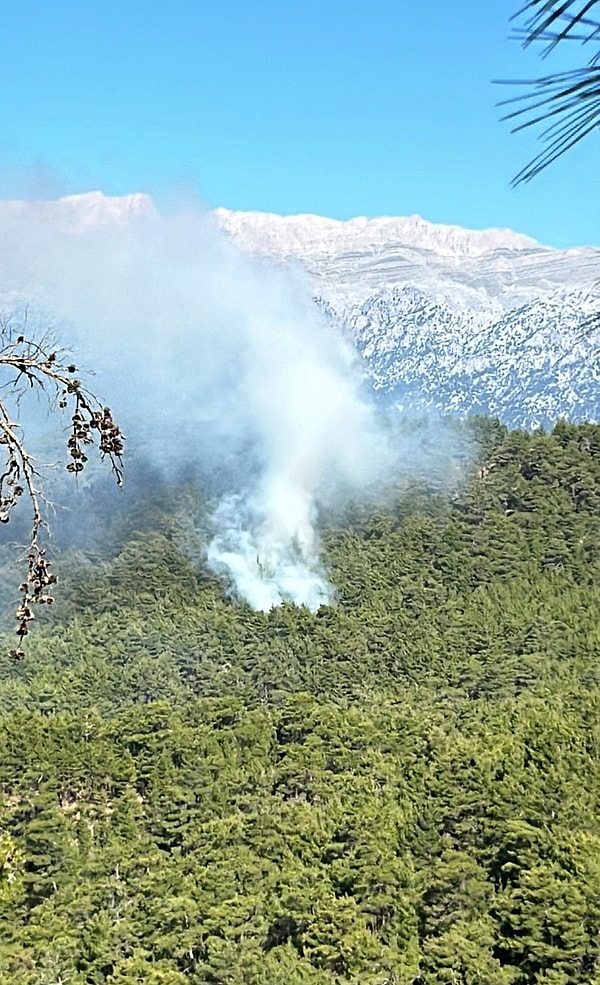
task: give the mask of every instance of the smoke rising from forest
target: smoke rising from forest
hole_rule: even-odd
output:
[[[46,203],[1,203],[0,268],[5,307],[29,300],[38,312],[46,309],[61,339],[75,348],[79,365],[95,369],[94,388],[111,404],[128,437],[128,449],[143,452],[167,471],[187,462],[216,476],[220,494],[213,513],[206,557],[213,570],[227,577],[254,608],[268,609],[285,599],[314,608],[333,599],[333,590],[321,565],[316,521],[320,503],[332,501],[340,489],[356,494],[384,475],[389,466],[389,445],[364,392],[352,349],[319,313],[302,274],[245,258],[211,224],[210,216],[198,211],[174,217],[159,216],[148,199],[113,200],[89,196]]]

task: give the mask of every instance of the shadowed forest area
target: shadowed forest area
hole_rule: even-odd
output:
[[[431,480],[399,484],[383,503],[347,507],[322,519],[323,554],[339,599],[315,613],[287,604],[263,614],[233,600],[201,564],[203,500],[194,483],[168,491],[155,482],[143,502],[99,517],[95,541],[57,560],[57,603],[31,631],[24,661],[9,660],[15,632],[8,613],[0,672],[0,981],[18,985],[400,985],[567,985],[600,981],[600,426],[558,424],[551,435],[509,432],[496,422],[477,420],[471,423],[480,453],[461,489],[450,491]],[[13,550],[4,547],[0,580],[5,595],[14,576]]]

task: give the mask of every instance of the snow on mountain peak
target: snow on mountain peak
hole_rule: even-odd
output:
[[[469,230],[456,226],[434,224],[416,215],[405,217],[354,218],[347,220],[338,220],[309,214],[284,216],[270,213],[230,211],[219,207],[213,213],[216,224],[234,238],[242,248],[251,252],[305,260],[316,255],[323,257],[356,251],[373,251],[389,250],[394,245],[429,251],[444,257],[476,257],[492,251],[540,249],[540,245],[529,237],[504,229]]]
[[[510,230],[492,229],[477,231],[433,224],[417,216],[336,220],[314,215],[283,216],[256,212],[236,212],[221,208],[208,214],[209,221],[244,252],[305,268],[309,286],[327,317],[338,323],[362,356],[368,377],[382,399],[413,410],[463,414],[476,412],[496,415],[513,426],[549,425],[559,417],[600,420],[600,368],[597,358],[597,334],[585,327],[599,309],[594,288],[600,280],[600,251],[589,248],[553,250]],[[100,229],[128,230],[129,224],[159,216],[151,197],[141,193],[116,198],[95,192],[47,201],[0,201],[0,302],[11,305],[55,289],[54,251],[61,237]]]
[[[107,196],[98,190],[84,194],[70,195],[51,200],[0,200],[0,220],[25,217],[83,230],[99,226],[125,223],[139,217],[157,215],[151,196],[143,193],[138,193],[122,196]]]
[[[281,262],[299,263],[307,270],[315,294],[337,304],[353,303],[406,286],[415,286],[447,304],[493,315],[562,289],[592,290],[600,273],[600,252],[590,248],[559,250],[541,245],[530,237],[504,229],[469,230],[454,226],[435,225],[417,216],[403,217],[359,218],[343,221],[312,215],[283,216],[257,212],[236,212],[220,208],[211,213],[215,225],[229,236],[243,252]]]
[[[598,296],[594,289],[600,278],[600,251],[589,248],[555,250],[508,230],[471,231],[455,227],[433,225],[418,216],[340,221],[312,215],[287,216],[216,209],[213,220],[244,252],[272,259],[275,263],[300,263],[308,272],[313,291],[326,317],[340,325],[360,353],[368,377],[384,402],[415,412],[492,414],[514,427],[549,426],[562,415],[574,420],[600,420],[600,370],[596,356],[597,334],[584,327],[598,310]]]

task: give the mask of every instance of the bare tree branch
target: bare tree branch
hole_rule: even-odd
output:
[[[13,320],[5,315],[0,315],[0,367],[4,368],[8,378],[0,386],[0,445],[5,449],[5,464],[0,476],[0,523],[8,523],[16,506],[24,499],[30,503],[31,533],[24,560],[27,564],[27,576],[20,586],[21,600],[17,612],[19,646],[10,652],[13,659],[22,660],[25,654],[22,646],[36,604],[52,604],[54,600],[47,590],[56,582],[56,576],[49,571],[50,564],[40,543],[41,532],[47,524],[43,509],[44,500],[37,485],[39,476],[34,460],[27,449],[20,425],[13,420],[9,409],[11,405],[16,409],[27,392],[36,391],[45,394],[52,412],[70,411],[67,444],[69,459],[66,470],[76,475],[82,472],[88,459],[86,452],[95,441],[102,459],[107,459],[118,485],[122,485],[123,477],[122,455],[124,438],[109,409],[78,379],[76,366],[70,362],[69,354],[53,345],[52,337],[48,334],[39,342],[27,336],[27,312],[16,329]]]

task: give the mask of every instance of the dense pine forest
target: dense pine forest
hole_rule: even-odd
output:
[[[24,661],[10,661],[15,631],[7,615],[0,664],[0,981],[12,985],[450,985],[600,985],[600,427],[558,424],[551,435],[508,432],[496,422],[473,421],[474,452],[462,482],[449,487],[429,477],[399,481],[378,503],[349,504],[322,518],[323,553],[338,595],[337,604],[314,613],[287,604],[262,614],[234,600],[202,565],[203,495],[192,481],[171,488],[146,476],[124,510],[100,509],[85,546],[65,551],[58,563],[57,603],[31,631]],[[16,575],[9,543],[1,551],[0,587],[8,598]]]

